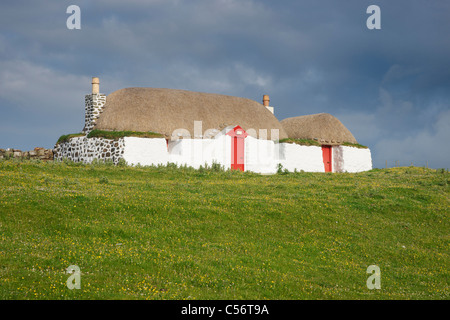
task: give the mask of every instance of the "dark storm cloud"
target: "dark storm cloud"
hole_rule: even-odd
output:
[[[278,119],[327,111],[338,117],[354,134],[361,143],[371,146],[375,166],[383,166],[385,160],[424,163],[427,159],[434,166],[448,167],[449,150],[432,152],[430,145],[448,133],[447,113],[449,109],[450,61],[449,19],[450,3],[443,1],[254,1],[247,0],[139,1],[55,1],[44,0],[36,2],[13,1],[0,4],[0,120],[2,135],[0,147],[12,146],[30,148],[39,145],[51,146],[60,134],[79,131],[83,124],[83,95],[89,91],[90,76],[101,76],[101,90],[107,94],[122,87],[137,86],[167,87],[236,95],[260,101],[262,94],[270,94]],[[69,30],[65,27],[67,7],[72,4],[80,5],[82,13],[82,30]],[[366,8],[372,4],[380,5],[382,15],[382,30],[366,29]],[[24,127],[29,128],[30,136],[12,134]],[[406,146],[415,141],[414,153]]]

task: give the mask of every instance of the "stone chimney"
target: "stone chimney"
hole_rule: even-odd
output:
[[[106,95],[99,93],[99,77],[92,77],[92,93],[85,96],[85,125],[83,131],[87,135],[94,127],[98,118],[103,110],[103,108],[106,102]]]
[[[274,113],[274,108],[270,106],[269,107],[270,98],[269,100],[269,95],[263,95],[263,103],[264,107],[266,107],[273,115]]]

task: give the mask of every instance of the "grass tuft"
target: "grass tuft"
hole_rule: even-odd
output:
[[[300,139],[287,138],[279,140],[279,143],[290,143],[307,146],[321,146],[321,145],[318,141],[307,139]]]
[[[366,149],[369,147],[359,144],[359,143],[343,142],[342,145],[345,146],[353,147],[361,149]]]
[[[95,129],[97,130],[93,130],[88,134],[87,138],[97,137],[101,137],[107,139],[112,139],[117,140],[124,137],[131,137],[152,138],[162,138],[165,136],[163,135],[158,133],[152,132],[146,132],[124,131],[109,131],[99,130]]]
[[[68,142],[71,138],[84,136],[86,134],[82,133],[75,133],[73,134],[69,134],[63,135],[57,140],[57,144],[64,143],[64,142]]]

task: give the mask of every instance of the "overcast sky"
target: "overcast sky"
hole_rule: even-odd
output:
[[[183,89],[245,97],[261,102],[263,94],[269,94],[277,119],[324,112],[334,115],[346,125],[360,143],[371,147],[374,167],[392,166],[397,159],[401,165],[425,165],[426,160],[432,168],[450,168],[450,0],[394,0],[385,1],[345,0],[276,1],[242,0],[139,0],[39,1],[2,0],[0,7],[0,148],[14,147],[26,151],[38,146],[52,148],[61,134],[80,132],[84,125],[84,95],[90,93],[92,76],[100,76],[100,92],[107,94],[124,87],[150,87]],[[381,12],[381,30],[369,30],[366,25],[368,5],[379,5]],[[69,30],[66,26],[68,5],[78,5],[81,10],[81,30]]]

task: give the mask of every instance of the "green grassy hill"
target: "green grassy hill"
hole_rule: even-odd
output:
[[[267,176],[249,173],[169,167],[138,168],[62,163],[7,160],[0,163],[0,299],[449,299],[449,187],[450,177],[447,171],[418,168],[397,168],[354,174],[290,173]],[[381,290],[370,290],[366,287],[367,269],[372,264],[381,268]],[[69,276],[64,270],[71,265],[77,265],[81,270],[81,289],[70,290],[65,286]]]

